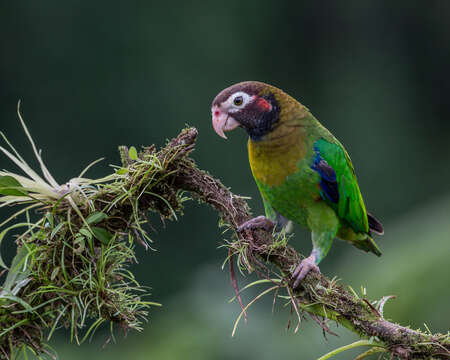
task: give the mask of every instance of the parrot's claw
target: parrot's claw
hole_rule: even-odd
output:
[[[306,276],[310,271],[314,271],[315,272],[320,273],[320,269],[319,268],[316,264],[314,255],[310,255],[310,256],[302,260],[298,266],[297,266],[292,275],[292,278],[295,279],[293,286],[294,289],[298,287],[300,283]]]
[[[240,225],[237,229],[238,232],[241,232],[245,230],[251,230],[262,229],[268,231],[272,231],[275,226],[274,222],[264,216],[258,216],[247,221]]]

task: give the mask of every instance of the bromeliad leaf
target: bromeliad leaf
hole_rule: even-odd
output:
[[[93,224],[97,224],[99,223],[108,217],[105,213],[101,212],[96,212],[91,214],[86,218],[86,222],[90,225]]]
[[[91,227],[92,231],[95,237],[96,238],[101,242],[106,245],[108,245],[113,237],[113,235],[106,230],[106,229],[98,227]]]
[[[14,177],[10,176],[3,176],[1,177],[0,178],[0,195],[21,196],[27,195],[27,192],[22,186]]]
[[[92,238],[93,238],[93,234],[86,228],[83,228],[79,230],[79,233],[83,235],[85,239],[87,239],[89,247],[92,253],[94,253],[93,243]]]
[[[29,251],[26,246],[22,246],[13,259],[11,266],[6,279],[3,285],[3,289],[0,295],[11,294],[13,289],[17,285],[23,281],[28,277],[30,270],[28,269],[22,269],[24,263],[26,259],[29,254]]]
[[[116,170],[116,174],[120,175],[124,175],[128,173],[128,169],[124,168],[118,168],[120,169]]]
[[[138,160],[138,156],[136,148],[133,146],[131,146],[128,153],[130,159],[133,160]]]
[[[92,239],[92,235],[89,231],[88,229],[84,228],[83,228],[78,231],[85,237],[89,239]]]
[[[58,266],[56,266],[53,270],[51,274],[50,279],[52,282],[55,279],[58,274],[60,270],[60,267]]]
[[[65,222],[63,222],[59,223],[56,227],[55,226],[50,234],[50,239],[53,239],[56,234],[63,228],[63,226],[67,224],[66,220]]]
[[[31,306],[21,298],[10,294],[3,293],[1,294],[0,295],[0,299],[5,299],[18,303],[23,306],[26,311],[28,312],[32,312],[33,310]]]

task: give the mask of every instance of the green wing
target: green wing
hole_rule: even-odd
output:
[[[369,229],[367,213],[350,158],[344,148],[338,142],[334,143],[321,138],[314,143],[315,158],[311,168],[319,173],[321,177],[320,188],[323,199],[335,210],[339,217],[347,222],[355,231],[359,232],[368,233]]]

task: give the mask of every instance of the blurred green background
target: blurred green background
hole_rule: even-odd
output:
[[[75,176],[91,161],[102,156],[107,160],[90,171],[90,177],[102,176],[111,171],[107,164],[119,164],[117,145],[161,145],[187,124],[198,127],[200,135],[194,156],[200,166],[223,180],[236,193],[250,196],[254,214],[264,212],[248,166],[244,131],[235,131],[226,142],[214,134],[210,121],[210,102],[221,89],[241,80],[258,80],[276,85],[304,103],[345,145],[352,158],[368,209],[383,221],[387,235],[376,240],[385,254],[380,259],[337,241],[321,268],[325,274],[341,278],[356,289],[366,285],[370,299],[396,294],[397,298],[386,305],[385,316],[416,328],[426,323],[432,331],[447,331],[450,323],[450,220],[450,145],[448,139],[450,128],[450,1],[356,1],[334,2],[302,1],[239,1],[215,2],[133,1],[123,2],[101,1],[49,0],[45,1],[3,1],[0,5],[0,128],[27,159],[33,158],[16,116],[16,103],[21,98],[23,115],[53,174],[62,183]],[[186,205],[185,216],[163,229],[155,216],[153,225],[159,229],[153,236],[156,253],[138,248],[139,264],[132,267],[142,284],[153,287],[151,300],[163,303],[163,307],[152,311],[144,333],[133,333],[102,349],[108,331],[97,333],[92,343],[78,347],[69,343],[68,334],[61,330],[52,343],[62,359],[134,359],[313,359],[338,346],[354,341],[357,337],[338,327],[339,337],[323,338],[321,329],[312,321],[303,322],[299,333],[285,330],[290,312],[279,303],[272,315],[270,297],[255,305],[249,312],[249,323],[239,328],[236,338],[229,336],[240,307],[228,301],[233,295],[227,272],[220,269],[226,251],[217,248],[222,240],[214,211],[193,202]],[[309,234],[297,228],[294,245],[306,254],[310,251]],[[3,242],[1,252],[14,255],[13,238]],[[15,169],[13,164],[0,157],[0,168]],[[348,352],[337,359],[349,359],[354,353]],[[4,218],[9,210],[1,209],[0,218]],[[254,278],[239,279],[242,285]],[[256,293],[248,292],[246,302]]]

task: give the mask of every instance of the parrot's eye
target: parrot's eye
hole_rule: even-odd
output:
[[[236,106],[241,106],[243,103],[243,98],[242,96],[238,96],[234,98],[233,103]]]
[[[246,93],[242,91],[238,91],[230,96],[224,103],[224,105],[228,110],[230,113],[234,113],[239,111],[245,107],[251,101],[251,97]]]

